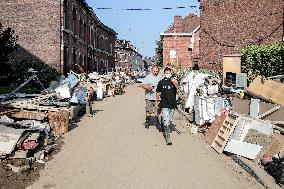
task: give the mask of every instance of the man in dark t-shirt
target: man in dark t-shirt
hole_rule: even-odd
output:
[[[158,83],[156,91],[157,92],[156,97],[156,108],[158,108],[158,102],[159,98],[161,99],[160,103],[160,107],[162,110],[162,118],[164,129],[167,146],[172,144],[170,137],[170,126],[173,116],[175,110],[177,106],[176,98],[178,82],[174,79],[172,78],[171,69],[169,68],[165,68],[164,73],[164,78]]]

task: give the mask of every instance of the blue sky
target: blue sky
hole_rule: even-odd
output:
[[[175,15],[185,16],[192,12],[199,15],[199,9],[198,7],[194,9],[192,8],[169,10],[161,10],[139,11],[111,10],[96,10],[95,8],[107,7],[116,8],[155,8],[172,7],[185,6],[183,7],[192,6],[199,6],[198,0],[86,0],[89,6],[93,7],[95,12],[102,22],[113,29],[118,33],[118,38],[123,39],[125,35],[127,40],[130,40],[135,46],[139,48],[140,52],[143,56],[151,56],[155,55],[155,41],[159,39],[159,34],[164,31],[173,23],[173,19]]]

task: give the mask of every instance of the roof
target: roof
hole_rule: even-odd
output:
[[[117,35],[117,33],[111,28],[107,26],[103,23],[100,21],[99,21],[98,25],[102,27],[100,28],[102,28],[108,32],[113,33],[111,34]]]
[[[200,17],[199,17],[196,15],[192,13],[190,13],[190,14],[182,19],[182,33],[192,33],[200,24]],[[174,24],[170,26],[165,32],[166,33],[174,33],[175,31]]]

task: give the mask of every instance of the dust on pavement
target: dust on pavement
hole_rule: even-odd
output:
[[[232,160],[224,155],[219,155],[206,144],[199,135],[191,135],[187,133],[183,133],[179,135],[175,132],[172,133],[173,146],[167,146],[161,133],[153,126],[148,130],[144,128],[144,101],[143,90],[135,85],[126,88],[125,95],[108,98],[100,102],[95,102],[94,107],[96,113],[94,117],[83,117],[76,127],[65,135],[65,144],[61,152],[55,156],[53,160],[47,163],[45,169],[41,172],[41,176],[39,180],[29,187],[30,189],[51,188],[87,189],[92,188],[108,189],[112,188],[159,189],[171,188],[176,189],[200,188],[204,189],[209,188],[243,188],[263,188],[258,182],[244,171]],[[186,122],[180,115],[176,114],[174,122],[178,130],[182,130]]]

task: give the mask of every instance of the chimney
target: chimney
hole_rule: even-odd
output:
[[[174,16],[174,32],[177,33],[182,33],[182,16]]]

